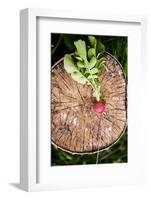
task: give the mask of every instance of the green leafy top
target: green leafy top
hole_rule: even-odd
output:
[[[98,43],[102,48],[103,51],[105,48],[103,49],[104,45],[99,42],[99,44],[97,41],[95,37],[93,36],[88,36],[88,38],[91,46],[87,51],[87,47],[85,41],[81,40],[75,41],[74,44],[76,48],[76,51],[74,55],[66,54],[64,57],[64,67],[67,72],[71,74],[72,79],[76,81],[81,84],[86,84],[90,85],[93,89],[93,96],[97,99],[95,100],[99,101],[101,100],[101,96],[100,85],[99,76],[106,62],[106,60],[104,57],[98,58],[97,53],[98,53],[97,50]]]

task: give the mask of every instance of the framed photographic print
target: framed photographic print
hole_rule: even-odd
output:
[[[147,131],[145,125],[143,105],[144,99],[141,91],[145,91],[147,82],[146,45],[146,18],[143,16],[128,16],[93,13],[88,13],[60,12],[44,9],[25,9],[20,12],[21,19],[20,28],[21,37],[20,38],[21,49],[20,58],[21,63],[20,78],[20,112],[20,132],[21,136],[20,143],[20,180],[22,189],[29,191],[48,190],[70,188],[93,187],[115,185],[124,185],[142,183],[146,182],[147,173],[146,172],[145,141]]]

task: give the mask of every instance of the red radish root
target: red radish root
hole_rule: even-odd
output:
[[[92,108],[94,112],[99,113],[103,113],[105,109],[105,104],[101,102],[97,102],[96,104],[95,102]]]

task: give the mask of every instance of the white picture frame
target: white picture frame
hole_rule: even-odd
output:
[[[135,112],[136,105],[132,110],[132,106],[137,97],[139,97],[141,105],[143,104],[144,100],[139,96],[137,86],[141,92],[146,89],[146,84],[147,78],[146,74],[147,68],[146,58],[147,52],[147,45],[146,36],[147,32],[146,25],[146,17],[141,15],[137,16],[130,16],[106,14],[78,12],[78,13],[70,11],[57,11],[46,9],[31,9],[25,9],[20,11],[20,182],[21,188],[27,191],[33,191],[46,190],[70,188],[93,187],[115,185],[124,185],[141,183],[145,183],[147,178],[146,167],[146,158],[144,153],[145,149],[145,142],[146,132],[141,130],[146,130],[145,122],[141,116],[144,112],[141,108],[139,122],[141,123],[141,127],[137,128],[137,123],[133,116],[139,115]],[[38,97],[39,99],[38,87],[42,87],[39,82],[37,66],[39,61],[39,50],[37,54],[38,40],[37,34],[38,28],[38,18],[47,19],[47,23],[53,19],[61,20],[62,25],[66,19],[66,21],[71,23],[77,21],[90,23],[106,23],[109,25],[115,24],[126,25],[125,31],[131,27],[133,36],[139,29],[139,36],[140,40],[135,42],[139,44],[139,52],[134,55],[139,58],[138,62],[140,61],[138,70],[131,70],[131,77],[128,84],[132,84],[132,77],[136,71],[136,76],[133,90],[129,88],[130,95],[136,90],[134,101],[131,97],[130,107],[133,118],[130,117],[130,131],[138,131],[138,136],[136,139],[136,149],[131,148],[131,141],[130,146],[129,156],[136,154],[136,161],[131,165],[127,166],[114,164],[112,168],[107,165],[103,168],[101,165],[95,166],[93,165],[89,166],[61,167],[60,172],[50,167],[51,175],[47,180],[48,175],[48,165],[45,169],[45,162],[47,165],[47,155],[44,160],[39,159],[39,155],[45,152],[47,153],[50,148],[46,139],[42,139],[43,143],[40,143],[41,149],[42,149],[44,145],[48,147],[44,151],[39,148],[39,137],[38,133],[39,125],[39,116]],[[44,31],[50,33],[49,26],[53,32],[53,26],[50,22],[50,25],[42,26]],[[135,151],[137,151],[142,157],[141,162],[139,162],[139,157]],[[78,178],[72,175],[74,171],[79,174]],[[47,103],[48,102],[48,93],[44,94]],[[107,175],[103,176],[101,181],[98,173]],[[48,67],[44,74],[42,80],[45,79],[46,72],[48,72]],[[133,145],[135,139],[132,136],[131,140]],[[128,172],[123,175],[123,170],[127,170]],[[142,145],[142,150],[140,153],[139,146]],[[137,26],[137,29],[133,31],[133,27]],[[135,121],[132,124],[132,118]],[[47,111],[43,114],[47,115]],[[61,31],[64,31],[63,26]],[[65,173],[65,176],[60,175]],[[119,36],[121,33],[119,29]],[[96,173],[92,173],[94,170]],[[140,82],[140,77],[141,79],[141,85]]]

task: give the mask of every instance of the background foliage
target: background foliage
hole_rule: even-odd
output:
[[[127,37],[107,36],[96,36],[100,51],[106,51],[113,55],[120,62],[123,67],[126,77],[127,79],[128,73],[128,67],[127,63],[128,57],[127,59],[128,54],[127,43]],[[66,54],[73,53],[75,49],[74,42],[75,41],[79,39],[84,39],[87,43],[88,39],[87,35],[62,34],[57,34],[53,33],[52,35],[51,33],[51,65],[52,65]],[[127,128],[125,132],[123,135],[118,142],[117,142],[112,146],[111,147],[101,151],[99,155],[98,163],[116,163],[127,162],[128,158],[127,152],[128,150],[127,137],[128,139],[128,133]],[[52,166],[63,165],[68,165],[89,164],[95,164],[97,155],[96,154],[88,155],[72,155],[70,154],[57,149],[52,145],[51,148],[51,164]]]

